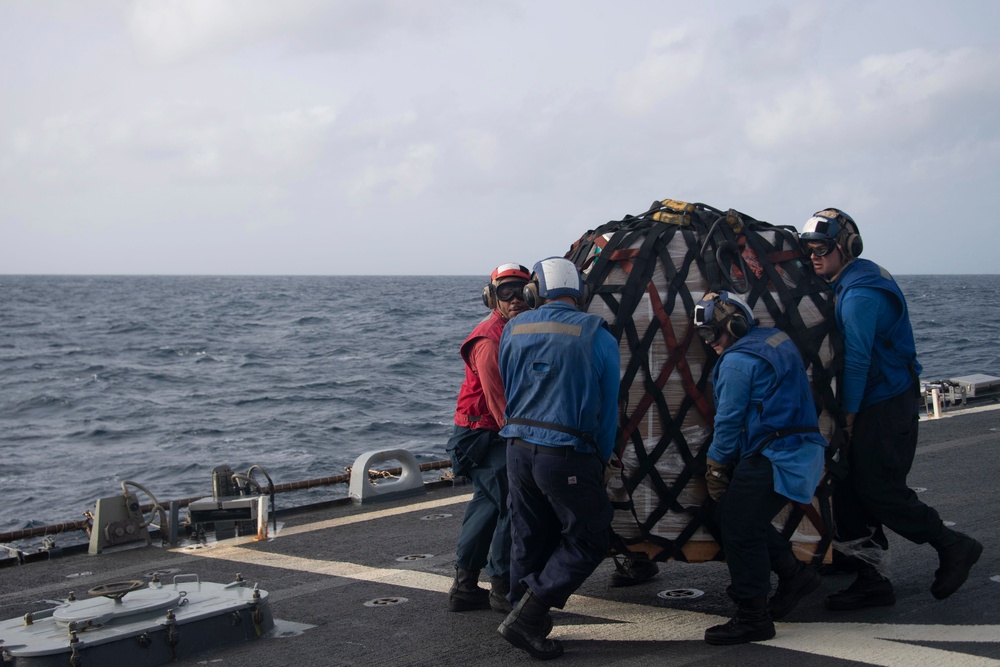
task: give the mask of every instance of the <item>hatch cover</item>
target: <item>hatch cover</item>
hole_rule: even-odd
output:
[[[119,601],[102,597],[69,602],[57,608],[53,613],[54,620],[61,625],[67,625],[72,622],[82,625],[89,624],[105,624],[114,619],[160,610],[175,606],[186,593],[176,590],[146,588],[131,592]]]

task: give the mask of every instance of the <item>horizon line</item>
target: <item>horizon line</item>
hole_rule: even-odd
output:
[[[373,273],[369,274],[353,273],[348,274],[302,273],[269,273],[253,274],[231,273],[51,273],[8,273],[0,272],[0,278],[61,277],[179,277],[220,278],[283,278],[306,277],[462,277],[476,277],[489,274],[449,273],[426,274],[410,273]],[[952,273],[934,272],[932,273],[894,273],[893,276],[998,276],[1000,272],[986,273]]]

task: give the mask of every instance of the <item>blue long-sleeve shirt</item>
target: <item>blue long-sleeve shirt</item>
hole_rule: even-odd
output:
[[[861,409],[897,395],[911,387],[922,369],[916,358],[914,339],[903,295],[895,281],[885,269],[865,259],[857,259],[846,267],[832,285],[837,295],[836,317],[845,345],[843,407],[847,413],[856,413]]]
[[[725,465],[737,462],[743,453],[740,448],[752,399],[755,396],[762,398],[765,394],[766,389],[776,381],[774,370],[768,365],[749,355],[734,351],[724,356],[719,362],[720,367],[714,391],[716,409],[713,440],[707,455],[711,459]]]
[[[844,409],[849,413],[855,413],[860,409],[864,396],[875,343],[875,330],[887,330],[899,318],[900,310],[886,294],[875,288],[856,287],[846,296],[842,305],[843,321],[842,333],[845,345],[844,372]]]
[[[744,338],[739,340],[721,356],[713,374],[716,405],[713,440],[707,454],[708,458],[726,465],[740,461],[758,451],[771,462],[774,474],[774,488],[777,493],[798,502],[809,503],[822,473],[826,442],[818,432],[817,417],[806,373],[797,349],[786,334],[770,328],[755,328]],[[777,431],[796,431],[777,437]]]

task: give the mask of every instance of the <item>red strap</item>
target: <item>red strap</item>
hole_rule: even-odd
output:
[[[668,350],[668,354],[654,383],[661,391],[675,368],[680,372],[682,385],[686,393],[693,399],[698,410],[707,421],[711,421],[713,416],[711,409],[705,397],[697,387],[686,358],[686,353],[693,336],[694,326],[688,327],[684,340],[678,343],[670,318],[665,309],[655,286],[651,282],[647,288],[654,317],[658,320]],[[647,391],[640,400],[628,422],[623,429],[622,442],[626,442],[654,402],[653,396]],[[633,267],[631,262],[621,262],[620,266],[628,275]]]

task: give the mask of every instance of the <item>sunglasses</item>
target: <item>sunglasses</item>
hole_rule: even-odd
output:
[[[832,240],[820,241],[811,240],[802,242],[801,247],[803,253],[807,258],[813,255],[817,257],[824,257],[831,253],[836,247],[836,242]],[[812,244],[822,244],[817,247]]]
[[[498,300],[502,302],[509,302],[515,297],[523,301],[523,289],[527,283],[520,281],[509,281],[500,284],[495,287],[495,293]]]

